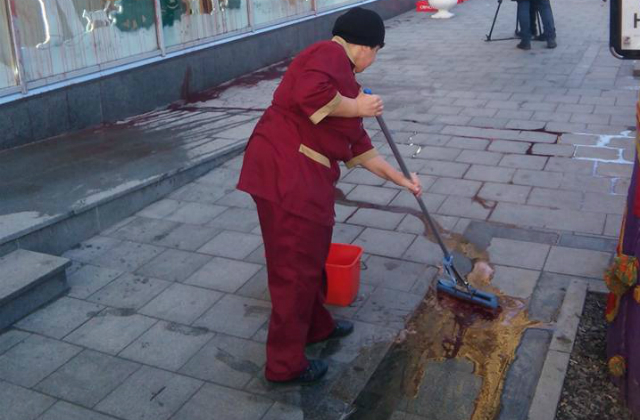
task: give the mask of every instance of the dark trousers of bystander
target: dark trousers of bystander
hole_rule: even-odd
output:
[[[532,3],[540,14],[541,19],[544,27],[544,33],[549,47],[555,44],[556,33],[553,15],[549,0],[518,0],[517,15],[520,28],[520,34],[522,41],[521,45],[530,45],[532,35],[531,22],[532,17],[530,12]]]

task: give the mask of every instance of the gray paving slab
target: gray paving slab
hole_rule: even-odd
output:
[[[20,387],[4,381],[0,380],[0,406],[4,408],[0,412],[0,420],[34,420],[38,417],[56,402],[54,398]]]
[[[518,169],[514,176],[513,181],[515,184],[549,188],[557,188],[561,185],[563,178],[562,174],[552,172]]]
[[[584,211],[617,214],[623,214],[624,212],[627,197],[622,195],[603,194],[603,193],[586,192],[582,208]]]
[[[447,147],[452,148],[456,148],[474,150],[485,150],[490,143],[489,140],[477,138],[453,137],[446,144]],[[491,114],[496,113],[492,109]]]
[[[574,278],[553,273],[542,272],[540,278],[532,296],[529,308],[530,319],[537,320],[548,323],[556,321],[567,289]]]
[[[390,257],[400,257],[408,248],[415,239],[415,235],[404,233],[393,232],[370,228],[366,228],[353,243],[366,249],[368,253]]]
[[[138,269],[135,273],[141,276],[150,277],[173,282],[181,282],[185,280],[204,265],[210,261],[212,257],[207,255],[179,250],[173,249],[167,249],[156,257],[151,260]]]
[[[366,269],[361,272],[360,281],[364,283],[376,286],[382,285],[383,287],[407,292],[411,290],[418,278],[424,271],[426,267],[421,264],[384,257],[372,256],[366,260]]]
[[[37,385],[35,389],[48,395],[87,407],[93,407],[137,370],[141,368],[139,364],[90,350],[84,350],[60,368]]]
[[[176,283],[170,286],[143,307],[137,311],[141,314],[173,322],[189,325],[199,317],[217,301],[224,295],[222,293],[212,290]]]
[[[126,273],[87,298],[89,301],[108,306],[119,308],[124,308],[139,309],[172,284],[171,282]]]
[[[491,261],[496,264],[505,265],[518,268],[522,268],[536,270],[542,270],[550,250],[550,246],[546,245],[500,238],[493,238],[488,249]]]
[[[151,318],[136,314],[132,310],[122,309],[106,309],[66,337],[65,341],[85,347],[114,355],[118,353],[158,321]]]
[[[45,412],[43,416],[38,418],[38,420],[112,420],[115,418],[93,411],[62,401],[58,401],[57,403]]]
[[[214,205],[197,202],[187,202],[181,204],[174,212],[164,218],[168,221],[198,225],[203,225],[211,222],[214,218],[227,210],[227,207],[219,205]]]
[[[610,239],[601,237],[567,234],[563,234],[560,238],[558,245],[563,247],[583,249],[612,253],[616,251],[617,241]]]
[[[524,154],[531,147],[530,143],[510,141],[504,140],[494,140],[489,144],[488,149],[489,151],[507,153],[515,153]]]
[[[332,243],[351,243],[357,238],[359,234],[367,228],[363,226],[358,226],[342,223],[336,223],[333,228]]]
[[[580,160],[558,157],[550,157],[544,170],[548,171],[570,173],[588,175],[590,175],[594,173],[595,162],[590,160]]]
[[[276,402],[269,410],[266,414],[261,420],[304,420],[304,412],[298,407],[282,403]]]
[[[400,232],[413,233],[419,235],[423,235],[428,228],[428,225],[423,216],[418,217],[417,215],[407,214],[396,230]],[[452,216],[445,216],[443,215],[435,214],[431,215],[434,222],[440,227],[441,231],[452,231],[460,219],[460,218]]]
[[[37,333],[46,336],[59,339],[65,336],[102,310],[104,306],[72,298],[62,297],[41,309],[24,318],[15,324],[16,327],[26,331]]]
[[[250,232],[259,225],[258,216],[256,211],[251,209],[244,209],[230,208],[214,218],[208,225],[215,228],[245,232]]]
[[[197,250],[198,252],[217,256],[238,259],[244,259],[262,244],[262,238],[259,236],[241,232],[224,231],[217,235],[210,241]]]
[[[556,273],[586,277],[596,278],[600,279],[604,275],[604,271],[608,268],[611,258],[611,253],[590,250],[560,247],[552,247],[547,261],[545,265],[545,270]]]
[[[570,231],[593,234],[601,234],[603,230],[606,217],[604,214],[592,213],[562,209],[554,209],[521,205],[510,203],[498,203],[491,215],[489,219],[496,222],[520,226],[527,226]]]
[[[148,218],[162,219],[177,210],[181,204],[181,201],[165,198],[167,199],[161,199],[143,209],[135,215]]]
[[[34,334],[22,341],[0,356],[0,379],[25,387],[30,388],[55,371],[82,350],[80,347]]]
[[[127,241],[123,241],[96,258],[86,262],[100,266],[128,272],[132,272],[164,251],[164,248],[145,244]]]
[[[531,190],[531,187],[508,184],[504,184],[485,182],[478,193],[478,197],[484,200],[495,201],[501,201],[525,204]]]
[[[422,174],[455,178],[461,178],[467,171],[470,165],[465,163],[436,161],[427,160],[418,173]]]
[[[346,198],[351,201],[371,203],[373,204],[386,205],[390,203],[395,198],[399,191],[395,189],[378,187],[365,185],[358,185],[348,194]]]
[[[4,331],[0,335],[0,354],[5,352],[21,342],[30,336],[31,334],[27,332],[14,329],[11,328]]]
[[[253,336],[268,319],[271,311],[271,305],[265,301],[231,295],[226,295],[221,299],[209,310],[192,324],[196,327],[204,327],[210,330],[227,334],[242,338],[249,338]]]
[[[218,234],[222,231],[221,229],[203,226],[184,224],[179,224],[176,228],[165,234],[160,236],[154,237],[152,244],[165,247],[189,251],[195,251],[210,241]]]
[[[422,299],[414,294],[378,287],[369,297],[367,301],[357,313],[355,319],[365,322],[382,326],[396,328],[403,328],[409,316]]]
[[[241,208],[255,209],[256,207],[255,203],[249,194],[237,190],[228,193],[221,198],[216,201],[217,205]]]
[[[84,242],[73,248],[63,253],[63,257],[86,263],[90,263],[106,253],[109,250],[121,244],[121,241],[113,238],[101,236],[96,236]]]
[[[188,278],[186,279],[185,283],[191,285],[212,289],[224,292],[234,293],[262,268],[262,265],[218,257],[214,257],[213,259]]]
[[[612,237],[618,237],[621,229],[622,217],[618,215],[612,215],[608,214],[606,217],[606,222],[604,231],[604,235]]]
[[[505,155],[499,164],[501,166],[522,169],[541,170],[545,167],[548,158],[540,156],[521,155],[515,154],[511,154],[509,155]]]
[[[493,209],[494,203],[487,201],[482,202],[475,198],[463,197],[451,195],[447,198],[438,210],[438,213],[446,215],[462,217],[474,219],[479,219],[483,220],[487,218]]]
[[[532,151],[533,155],[549,156],[558,157],[570,157],[574,155],[575,149],[572,145],[566,144],[548,144],[538,143],[533,145]]]
[[[214,188],[210,185],[199,183],[190,183],[172,192],[168,197],[173,200],[181,202],[193,202],[209,204],[213,204],[228,194],[228,190],[222,187]]]
[[[483,165],[473,165],[463,177],[466,179],[499,183],[509,183],[512,179],[516,169],[510,168],[495,167]]]
[[[237,389],[243,389],[254,376],[261,373],[266,361],[266,350],[264,344],[223,334],[218,334],[198,351],[179,371],[180,373],[200,379]]]
[[[405,216],[404,214],[385,211],[376,209],[360,208],[348,219],[348,223],[362,226],[375,227],[381,229],[394,230]]]
[[[268,288],[268,276],[266,267],[263,267],[236,292],[236,294],[242,296],[257,299],[270,301],[270,296]]]
[[[173,418],[176,420],[260,420],[265,413],[272,407],[273,401],[266,398],[241,391],[231,389],[212,384],[207,383],[199,390],[197,394],[187,402]]]
[[[558,209],[563,209],[580,210],[583,204],[584,194],[580,191],[572,191],[552,189],[547,188],[533,187],[528,199],[527,204]]]
[[[473,374],[473,365],[468,359],[452,359],[443,361],[438,361],[427,363],[424,376],[431,379],[423,382],[415,399],[409,400],[407,404],[407,413],[414,414],[438,420],[461,420],[470,418],[475,408],[474,402],[482,384],[482,378]]]
[[[345,177],[343,174],[342,181],[348,183],[363,185],[382,186],[386,181],[363,168],[355,168],[347,173]]]
[[[68,279],[68,283],[71,288],[68,294],[68,296],[80,299],[86,298],[118,277],[123,274],[123,271],[94,266],[89,264],[87,264],[80,267],[72,274],[66,273],[69,275]]]
[[[530,298],[535,288],[540,275],[539,271],[523,269],[519,268],[497,265],[494,266],[495,272],[492,281],[492,285],[499,288],[505,295],[526,299]]]
[[[480,182],[474,181],[450,178],[440,178],[429,188],[429,192],[441,194],[447,194],[472,197],[476,194],[482,185]]]
[[[195,394],[202,385],[201,381],[150,367],[144,366],[131,376],[96,406],[97,410],[128,420],[143,420],[150,419],[165,420],[172,416],[177,410]]]
[[[335,209],[335,219],[336,223],[341,223],[348,219],[357,209],[357,207],[350,205],[344,205],[336,202]]]
[[[171,371],[176,371],[182,366],[205,344],[215,335],[204,328],[195,328],[171,322],[160,321],[148,330],[126,348],[120,352],[119,356],[124,358]]]
[[[409,209],[420,210],[420,208],[415,196],[407,191],[401,191],[390,204],[393,206],[404,207]],[[447,197],[446,195],[434,193],[423,193],[421,197],[429,212],[435,213]]]
[[[144,217],[135,217],[130,222],[109,234],[109,236],[117,239],[145,243],[151,243],[156,237],[165,235],[177,226],[177,223],[166,220]]]

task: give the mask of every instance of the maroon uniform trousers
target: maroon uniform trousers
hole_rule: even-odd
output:
[[[332,234],[332,227],[317,224],[285,211],[275,203],[254,196],[261,226],[267,262],[269,288],[272,304],[272,311],[267,342],[267,355],[266,378],[273,381],[283,381],[295,378],[307,367],[308,362],[304,354],[304,349],[307,343],[319,341],[330,335],[334,327],[333,318],[323,305],[325,299],[326,285],[324,269]]]

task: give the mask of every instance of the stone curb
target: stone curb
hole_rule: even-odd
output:
[[[570,284],[566,292],[554,333],[536,389],[528,415],[528,420],[554,420],[564,381],[567,371],[571,352],[575,339],[586,296],[588,290],[592,290],[591,284],[575,278]]]
[[[209,155],[201,156],[180,167],[170,169],[158,175],[133,183],[120,190],[116,190],[93,201],[85,203],[47,221],[30,226],[19,232],[0,239],[0,257],[16,249],[22,248],[37,252],[59,255],[79,243],[106,229],[182,186],[194,180],[243,152],[247,141],[240,141],[218,149]]]

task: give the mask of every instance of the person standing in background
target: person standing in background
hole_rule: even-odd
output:
[[[516,47],[523,50],[530,50],[532,33],[531,22],[531,6],[533,5],[540,14],[544,28],[544,32],[547,44],[547,48],[557,48],[555,25],[551,6],[549,0],[517,0],[517,16],[520,27],[521,42]]]

